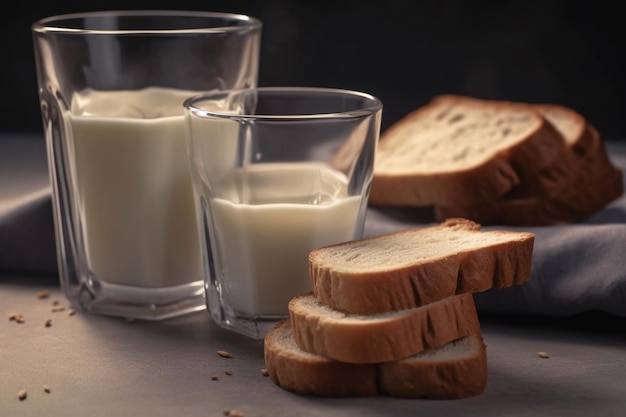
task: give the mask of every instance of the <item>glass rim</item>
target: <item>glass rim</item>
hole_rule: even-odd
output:
[[[255,87],[232,90],[220,90],[198,94],[188,97],[183,103],[184,110],[202,118],[235,119],[277,121],[281,120],[286,121],[349,118],[357,118],[374,114],[384,108],[381,100],[371,94],[355,90],[323,87]],[[250,94],[248,93],[291,93],[303,97],[322,94],[332,96],[354,97],[363,99],[367,102],[362,106],[353,109],[342,111],[310,113],[294,114],[263,114],[241,113],[203,108],[197,105],[202,102],[232,95]]]
[[[248,15],[235,13],[183,10],[104,10],[98,11],[63,14],[45,17],[34,22],[31,29],[35,32],[50,32],[84,34],[104,34],[109,35],[138,34],[165,34],[188,33],[219,33],[238,32],[244,30],[259,30],[262,25],[260,20]],[[73,27],[67,24],[61,25],[60,22],[74,19],[95,18],[100,17],[188,17],[221,19],[225,22],[230,21],[237,22],[242,24],[209,25],[197,27],[193,26],[176,28],[158,29],[141,28],[131,29],[92,29],[81,27],[77,25]]]

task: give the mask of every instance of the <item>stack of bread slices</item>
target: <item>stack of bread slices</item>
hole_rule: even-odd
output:
[[[582,221],[623,194],[623,172],[612,164],[600,134],[586,118],[571,108],[555,104],[536,104],[490,100],[454,95],[438,96],[390,126],[381,136],[375,162],[374,175],[369,202],[372,206],[394,206],[433,207],[436,220],[441,221],[450,217],[464,217],[485,225],[499,224],[504,225],[537,226]]]
[[[309,254],[309,268],[313,291],[293,298],[289,304],[289,318],[278,323],[266,336],[264,342],[265,364],[271,379],[284,389],[302,394],[325,396],[366,396],[383,395],[408,398],[454,399],[479,395],[484,391],[488,375],[487,354],[472,293],[520,284],[530,278],[534,233],[502,230],[482,231],[477,223],[464,219],[450,219],[437,225],[391,233],[319,248]]]

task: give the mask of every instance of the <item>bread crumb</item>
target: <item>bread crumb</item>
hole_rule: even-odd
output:
[[[53,300],[52,303],[53,306],[57,306],[61,303],[57,300]]]
[[[227,376],[233,375],[233,372],[229,370],[225,370],[224,373],[225,375],[229,375]]]
[[[37,294],[37,298],[42,299],[48,298],[49,296],[49,292],[47,291],[39,291]]]
[[[23,389],[18,392],[18,397],[20,400],[21,401],[25,400],[27,397],[27,391],[24,389]]]
[[[65,307],[60,306],[58,307],[54,307],[50,310],[54,313],[55,312],[61,312],[65,310]]]
[[[47,319],[45,323],[45,327],[51,327],[52,325],[52,321],[51,319]]]
[[[245,417],[243,413],[239,411],[232,409],[234,410],[224,410],[224,414],[225,416],[234,417]]]
[[[9,321],[14,321],[18,323],[23,323],[23,315],[19,313],[11,313],[9,316]]]
[[[50,388],[46,385],[43,385],[43,388],[44,392],[49,393],[51,392]]]
[[[219,376],[214,374],[215,375],[212,375],[210,376],[211,380],[219,380]]]
[[[538,356],[541,358],[549,358],[549,356],[546,352],[540,351],[539,353],[538,351]]]
[[[269,376],[269,372],[268,372],[267,368],[262,368],[260,371],[260,373],[264,376]]]
[[[68,309],[68,316],[72,316],[76,314],[76,311],[74,309],[70,309],[69,311]]]
[[[232,358],[232,354],[226,351],[222,350],[218,350],[216,353],[220,356],[226,358]]]

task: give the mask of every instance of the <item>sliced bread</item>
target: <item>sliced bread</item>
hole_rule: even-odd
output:
[[[529,177],[552,163],[567,147],[564,138],[537,110],[526,104],[501,101],[491,101],[451,95],[442,95],[434,98],[431,102],[409,114],[394,124],[381,135],[375,159],[374,174],[369,199],[371,205],[416,206],[474,204],[497,199],[521,182],[520,178]]]
[[[269,376],[276,384],[285,389],[295,393],[337,397],[373,396],[378,394],[376,367],[371,364],[358,364],[335,361],[320,355],[307,352],[299,348],[293,336],[293,332],[289,320],[284,320],[277,323],[275,327],[267,333],[264,339],[264,351],[265,365]]]
[[[577,183],[582,179],[599,177],[608,174],[613,168],[608,156],[601,138],[596,129],[586,121],[583,116],[575,111],[564,106],[549,104],[535,104],[534,106],[564,137],[568,146],[560,156],[553,163],[531,176],[522,178],[520,183],[513,190],[501,198],[505,199],[535,197],[542,197],[551,198],[559,195],[565,189]]]
[[[488,364],[486,348],[481,334],[477,333],[458,339],[439,347],[426,350],[404,360],[388,362],[378,365],[379,388],[381,393],[396,397],[405,397],[409,398],[422,397],[434,399],[460,399],[478,395],[484,392],[488,377]]]
[[[558,178],[558,183],[550,193],[527,196],[528,192],[517,190],[510,193],[504,198],[491,202],[473,205],[435,206],[434,212],[436,220],[442,221],[447,218],[460,217],[470,219],[484,225],[542,226],[570,222],[582,221],[622,195],[624,188],[622,171],[613,165],[598,131],[590,124],[586,124],[585,134],[589,139],[584,152],[576,153],[576,160],[566,159],[574,168],[565,168],[563,163],[558,167],[550,170],[552,176]],[[570,178],[567,182],[560,181],[565,174]]]
[[[375,314],[407,309],[422,306],[456,294],[477,292],[493,288],[506,287],[524,282],[530,278],[534,234],[526,232],[502,231],[481,231],[479,224],[465,219],[453,218],[434,226],[396,232],[337,244],[316,249],[309,254],[309,272],[315,296],[322,302],[334,309],[357,314]]]
[[[592,136],[587,128],[588,124],[586,118],[572,108],[562,105],[551,103],[535,103],[531,105],[536,109],[559,131],[566,141],[567,147],[577,154],[585,154],[593,142]]]
[[[481,333],[476,333],[452,341],[440,347],[426,350],[403,360],[372,364],[358,364],[336,361],[323,356],[306,352],[299,348],[294,338],[293,330],[288,320],[282,320],[266,336],[264,342],[264,353],[265,363],[269,376],[278,386],[295,393],[330,397],[356,397],[380,395],[409,398],[451,399],[464,398],[480,394],[484,391],[487,380],[487,356]]]
[[[484,225],[545,226],[582,221],[601,209],[623,194],[623,172],[617,168],[613,168],[610,172],[600,177],[584,181],[565,190],[560,194],[552,198],[530,197],[532,198],[505,199],[487,204],[470,206],[435,207],[435,215],[437,219],[443,220],[447,218],[461,216],[472,219]]]
[[[300,349],[338,361],[350,363],[376,363],[403,359],[427,349],[441,346],[456,339],[480,332],[480,327],[472,294],[457,295],[420,307],[387,313],[370,315],[349,314],[331,308],[318,300],[312,292],[292,298],[289,304],[289,314],[295,340]]]

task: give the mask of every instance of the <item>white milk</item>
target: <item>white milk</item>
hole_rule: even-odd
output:
[[[273,164],[259,166],[226,178],[213,190],[215,196],[226,198],[214,198],[210,200],[214,231],[221,262],[221,271],[226,277],[224,281],[230,305],[243,313],[263,315],[286,315],[288,303],[293,296],[312,290],[308,269],[308,255],[310,251],[321,246],[354,239],[361,201],[359,196],[347,197],[345,177],[324,165],[300,164]]]
[[[174,90],[148,89],[140,92],[90,92],[74,98],[72,105],[73,114],[68,121],[72,139],[70,150],[73,178],[79,192],[75,197],[80,212],[85,245],[85,255],[89,268],[97,279],[110,283],[144,287],[162,287],[179,285],[202,280],[202,271],[191,180],[188,165],[182,102],[190,93]]]

